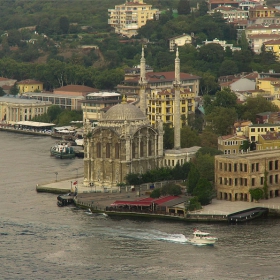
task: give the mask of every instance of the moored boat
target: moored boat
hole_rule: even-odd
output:
[[[203,232],[199,230],[195,229],[194,230],[192,238],[189,239],[189,242],[194,245],[214,245],[218,238],[215,237],[210,235],[211,234],[207,232]]]
[[[76,155],[74,150],[69,143],[65,142],[59,142],[52,146],[50,150],[51,155],[56,157],[57,158],[64,159],[68,159],[75,158]]]

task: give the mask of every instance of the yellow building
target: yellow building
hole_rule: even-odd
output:
[[[243,135],[227,135],[225,136],[219,136],[218,139],[218,150],[222,151],[225,154],[237,154],[242,152],[240,148],[240,146],[244,143],[242,142],[247,140],[247,138]]]
[[[278,11],[274,8],[273,8],[261,5],[259,5],[249,9],[249,19],[262,18],[268,18],[275,17],[275,13]]]
[[[151,124],[154,126],[159,116],[163,122],[174,126],[174,106],[175,90],[173,89],[157,90],[159,89],[152,89],[147,95],[148,110],[147,114]],[[187,89],[181,88],[180,97],[180,105],[181,123],[181,127],[185,119],[185,122],[188,118],[188,115],[195,112],[195,93]]]
[[[107,109],[111,107],[120,103],[121,101],[121,96],[119,93],[111,92],[96,92],[92,93],[89,93],[86,97],[82,102],[83,119],[85,120],[87,119],[91,121],[92,122],[98,122],[101,116],[101,112],[106,108]]]
[[[137,30],[146,24],[147,20],[152,20],[159,15],[159,9],[152,9],[152,5],[147,4],[142,1],[144,0],[132,0],[125,3],[126,4],[116,5],[114,9],[108,9],[108,13],[109,17],[108,24],[115,29],[115,33],[120,34],[124,36],[131,37],[137,34]]]
[[[263,135],[270,132],[280,132],[280,123],[279,125],[269,124],[255,124],[249,127],[249,133],[248,137],[251,142],[255,142],[258,141],[260,135]]]
[[[53,104],[47,101],[39,101],[35,99],[28,99],[13,97],[0,97],[0,115],[1,121],[9,124],[13,124],[20,121],[31,121],[34,117],[42,115],[47,112],[48,108]]]
[[[274,53],[274,54],[277,58],[277,60],[280,60],[280,39],[276,40],[271,40],[264,43],[265,49],[265,51],[269,52],[270,51]]]
[[[19,94],[22,94],[28,92],[41,92],[43,89],[43,82],[38,81],[29,79],[25,80],[23,80],[17,83],[19,90]]]
[[[279,176],[280,165],[279,164],[280,150],[255,151],[243,154],[219,155],[215,156],[215,185],[217,193],[217,199],[233,201],[247,201],[252,202],[253,200],[250,191],[251,189],[262,188],[264,187],[265,180],[267,180],[268,188],[268,198],[272,198],[280,195]]]
[[[258,141],[256,144],[256,148],[257,150],[280,149],[280,133],[278,132],[268,132],[265,134],[259,135],[258,137]]]
[[[256,84],[257,89],[262,90],[267,94],[268,94],[272,96],[276,99],[279,99],[280,97],[280,79],[271,77],[266,77],[268,78],[263,78],[257,79]]]

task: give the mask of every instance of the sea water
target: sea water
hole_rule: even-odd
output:
[[[49,137],[38,137],[4,132],[0,132],[0,176],[1,180],[0,227],[1,244],[0,257],[1,262],[0,279],[220,279],[280,279],[280,269],[279,265],[280,251],[279,240],[280,220],[263,220],[240,225],[173,222],[152,220],[109,218],[102,215],[89,215],[82,210],[71,207],[56,207],[56,194],[36,193],[36,185],[56,180],[56,171],[58,180],[82,175],[83,169],[83,159],[60,160],[50,156],[49,149],[55,141]],[[219,239],[215,245],[198,247],[190,244],[187,239],[192,236],[193,227],[210,233]]]

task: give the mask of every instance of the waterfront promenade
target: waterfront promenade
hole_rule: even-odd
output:
[[[100,209],[105,209],[106,206],[110,206],[110,204],[117,200],[135,200],[140,197],[138,191],[126,191],[122,190],[122,192],[105,192],[103,191],[95,192],[95,188],[86,187],[82,187],[83,177],[78,177],[80,178],[75,178],[47,183],[36,187],[36,191],[43,191],[53,193],[57,193],[62,192],[66,193],[71,191],[71,185],[74,192],[76,186],[77,186],[78,194],[78,199],[86,204],[92,204],[96,206]],[[258,207],[265,207],[271,209],[275,209],[280,211],[280,197],[278,197],[265,200],[260,200],[258,203],[254,202],[250,202],[238,201],[234,202],[222,200],[213,199],[211,204],[204,206],[201,210],[193,212],[193,214],[212,215],[228,215],[233,213],[251,208]],[[141,199],[148,196],[141,192]],[[79,183],[76,185],[72,185],[76,181]]]

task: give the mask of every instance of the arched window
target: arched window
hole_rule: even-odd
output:
[[[120,158],[119,153],[119,145],[117,142],[115,145],[115,158],[118,159]]]
[[[97,158],[101,158],[101,144],[99,141],[96,146],[97,148],[96,153],[97,151]]]
[[[134,142],[132,144],[132,158],[135,158],[136,156],[136,146]]]
[[[107,143],[106,146],[106,158],[110,158],[110,143]]]
[[[148,156],[151,156],[152,154],[152,142],[150,139],[148,142]]]
[[[140,157],[143,157],[144,155],[144,145],[143,140],[141,140],[140,145]]]

